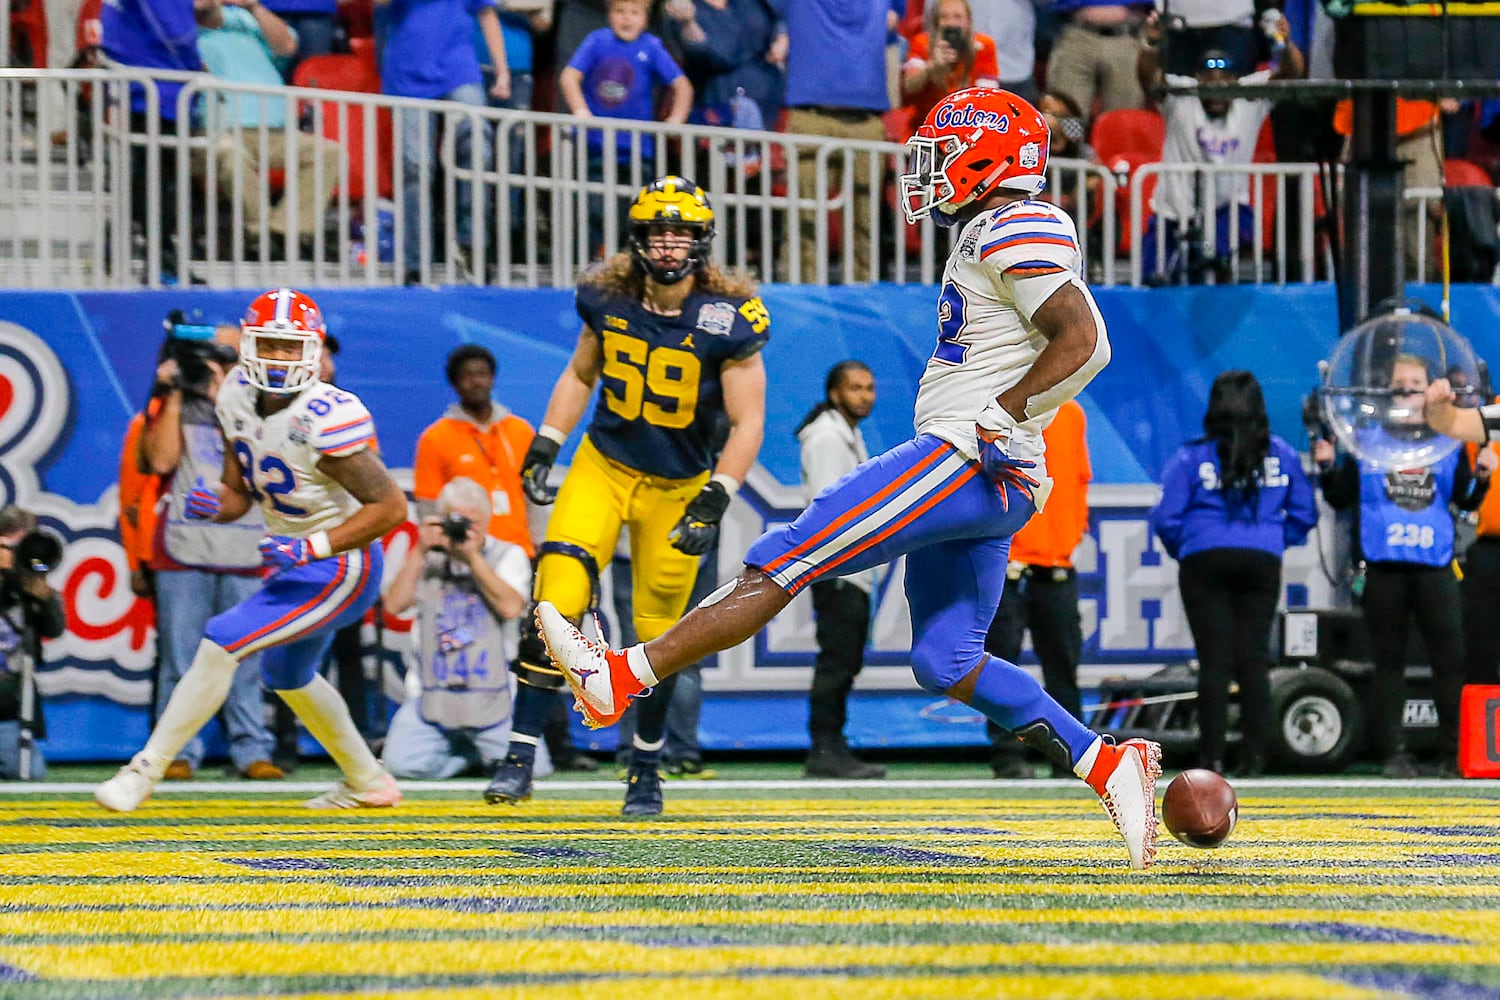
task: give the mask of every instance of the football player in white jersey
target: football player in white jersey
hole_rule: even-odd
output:
[[[1044,187],[1049,141],[1047,122],[1027,101],[1004,90],[974,88],[954,93],[934,107],[908,145],[909,169],[900,179],[907,217],[963,227],[945,271],[938,307],[938,342],[920,383],[914,439],[869,461],[817,497],[795,522],[766,533],[748,550],[742,576],[718,590],[659,638],[623,651],[608,650],[575,629],[545,601],[535,611],[550,653],[572,687],[587,724],[601,727],[617,720],[632,697],[693,662],[750,638],[807,585],[821,578],[854,574],[906,554],[906,590],[913,630],[912,667],[919,685],[970,705],[1091,785],[1124,837],[1133,868],[1147,868],[1154,859],[1156,836],[1154,785],[1160,773],[1160,746],[1138,739],[1116,746],[1072,717],[1026,672],[985,652],[984,640],[1004,585],[1010,538],[1047,498],[1041,431],[1062,403],[1076,395],[1109,361],[1110,351],[1104,322],[1084,281],[1074,225],[1058,208],[1034,198]]]
[[[187,517],[225,522],[239,519],[252,503],[261,504],[269,534],[259,543],[267,575],[259,592],[210,621],[191,667],[178,684],[144,749],[94,792],[96,800],[108,809],[127,813],[142,804],[180,749],[223,705],[241,658],[262,650],[262,680],[292,708],[344,772],[342,782],[306,804],[314,808],[394,807],[401,799],[400,789],[364,743],[339,692],[316,670],[336,630],[362,618],[378,597],[383,561],[380,537],[407,519],[406,499],[375,452],[373,418],[356,396],[317,379],[325,325],[317,305],[302,292],[281,287],[254,300],[241,326],[240,363],[226,378],[215,405],[225,442],[222,481],[212,485],[200,480],[187,500]]]

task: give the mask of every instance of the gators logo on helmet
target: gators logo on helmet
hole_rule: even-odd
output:
[[[1029,102],[1011,92],[990,88],[971,88],[950,94],[936,105],[907,143],[908,170],[900,176],[902,207],[910,224],[930,215],[936,223],[951,225],[957,210],[1001,188],[1035,196],[1043,190],[1050,142],[1047,121]]]

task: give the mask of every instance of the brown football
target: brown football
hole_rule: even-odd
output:
[[[1217,773],[1204,769],[1192,769],[1180,773],[1169,785],[1162,801],[1162,818],[1167,829],[1176,839],[1189,846],[1200,848],[1213,848],[1224,842],[1231,834],[1237,822],[1237,797],[1229,783]]]

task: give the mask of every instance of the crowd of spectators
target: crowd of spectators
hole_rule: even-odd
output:
[[[1039,103],[1054,127],[1053,156],[1099,161],[1124,181],[1142,164],[1157,161],[1248,167],[1251,162],[1325,162],[1347,156],[1349,111],[1330,102],[1201,101],[1180,91],[1192,83],[1332,76],[1333,30],[1316,0],[797,0],[109,0],[52,0],[49,15],[98,26],[78,31],[79,59],[96,39],[109,59],[125,65],[210,74],[239,83],[294,82],[303,60],[333,52],[373,60],[372,73],[388,95],[567,113],[582,119],[660,120],[872,141],[905,139],[943,94],[970,85],[1003,86]],[[1265,199],[1246,178],[1204,185],[1189,175],[1164,173],[1147,219],[1124,219],[1116,254],[1144,233],[1147,275],[1158,282],[1198,280],[1224,271],[1251,240],[1250,205]],[[249,159],[218,156],[218,193],[241,191],[247,229],[269,229],[276,254],[292,236],[307,245],[339,173],[336,147],[310,135],[287,148],[240,143]],[[415,281],[424,262],[452,259],[475,274],[469,218],[486,206],[469,184],[456,183],[455,233],[448,234],[419,191],[432,188],[440,133],[454,128],[458,169],[490,158],[491,134],[472,135],[468,118],[409,110],[398,115],[406,220],[400,272]],[[1500,162],[1490,138],[1500,104],[1402,102],[1396,155],[1408,162],[1408,187],[1442,187],[1444,161],[1468,157],[1484,173]],[[871,199],[883,195],[880,211],[895,223],[890,166],[855,156],[850,179],[836,157],[825,171],[808,155],[787,168],[802,191],[832,202],[848,180],[853,204],[853,281],[872,277]],[[633,156],[651,162],[653,138],[616,131],[618,171],[606,170],[601,130],[584,130],[590,181],[613,177],[625,188]],[[258,185],[231,183],[233,171],[281,173],[290,159],[297,163],[297,203],[262,216]],[[816,280],[813,211],[798,218],[798,261],[781,260],[781,273]],[[285,106],[256,99],[226,110],[240,128],[282,124]],[[176,157],[159,159],[164,233],[175,221]],[[158,125],[167,136],[178,132],[175,85],[161,84]],[[1432,233],[1417,231],[1419,204],[1408,204],[1408,260],[1421,256]],[[589,253],[602,252],[602,196],[589,205]],[[1315,205],[1287,197],[1290,219],[1323,213],[1328,193]],[[148,194],[142,182],[133,193],[132,220],[145,231]],[[1118,114],[1158,113],[1157,125],[1124,129]],[[135,94],[131,128],[147,129],[145,95]],[[144,178],[148,144],[134,147],[135,176]],[[522,143],[512,142],[509,170],[522,173]],[[173,271],[177,252],[167,245],[162,268]],[[1424,213],[1431,226],[1440,213],[1435,203]],[[1215,204],[1197,205],[1207,186]],[[1075,202],[1073,189],[1052,196]]]

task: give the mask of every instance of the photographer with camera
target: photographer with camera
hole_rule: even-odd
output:
[[[913,128],[921,123],[931,109],[949,93],[975,86],[997,87],[1000,83],[995,41],[989,36],[973,32],[972,13],[968,0],[941,0],[928,4],[925,31],[912,38],[907,60],[903,69],[902,87],[906,107],[912,111]]]
[[[236,350],[215,340],[215,326],[189,322],[179,309],[166,317],[162,359],[140,440],[140,468],[163,478],[162,498],[151,562],[156,599],[160,670],[156,693],[156,710],[159,715],[193,660],[209,619],[251,597],[259,588],[262,564],[258,544],[266,528],[257,506],[237,521],[222,524],[190,516],[190,493],[219,481],[224,467],[223,438],[213,407],[221,382],[238,357]],[[240,663],[223,714],[230,757],[242,776],[255,780],[276,780],[285,776],[270,760],[274,741],[264,719],[258,656],[249,656]],[[205,748],[196,735],[164,772],[167,780],[187,780],[201,764]]]
[[[41,660],[41,640],[59,637],[66,626],[61,600],[47,582],[46,575],[60,563],[63,548],[55,536],[38,529],[35,515],[11,504],[0,509],[0,779],[38,780],[45,776],[45,761],[32,740],[46,738],[35,687],[34,670]]]
[[[518,545],[495,538],[484,530],[491,522],[490,492],[473,479],[461,477],[450,480],[436,498],[437,513],[422,520],[415,543],[386,595],[390,612],[399,614],[416,605],[418,612],[413,634],[413,668],[407,676],[418,678],[420,693],[404,702],[391,721],[382,758],[393,776],[420,779],[443,779],[473,768],[491,769],[505,758],[511,734],[510,662],[516,657],[519,638],[518,618],[525,612],[531,585],[531,565],[526,551]]]

